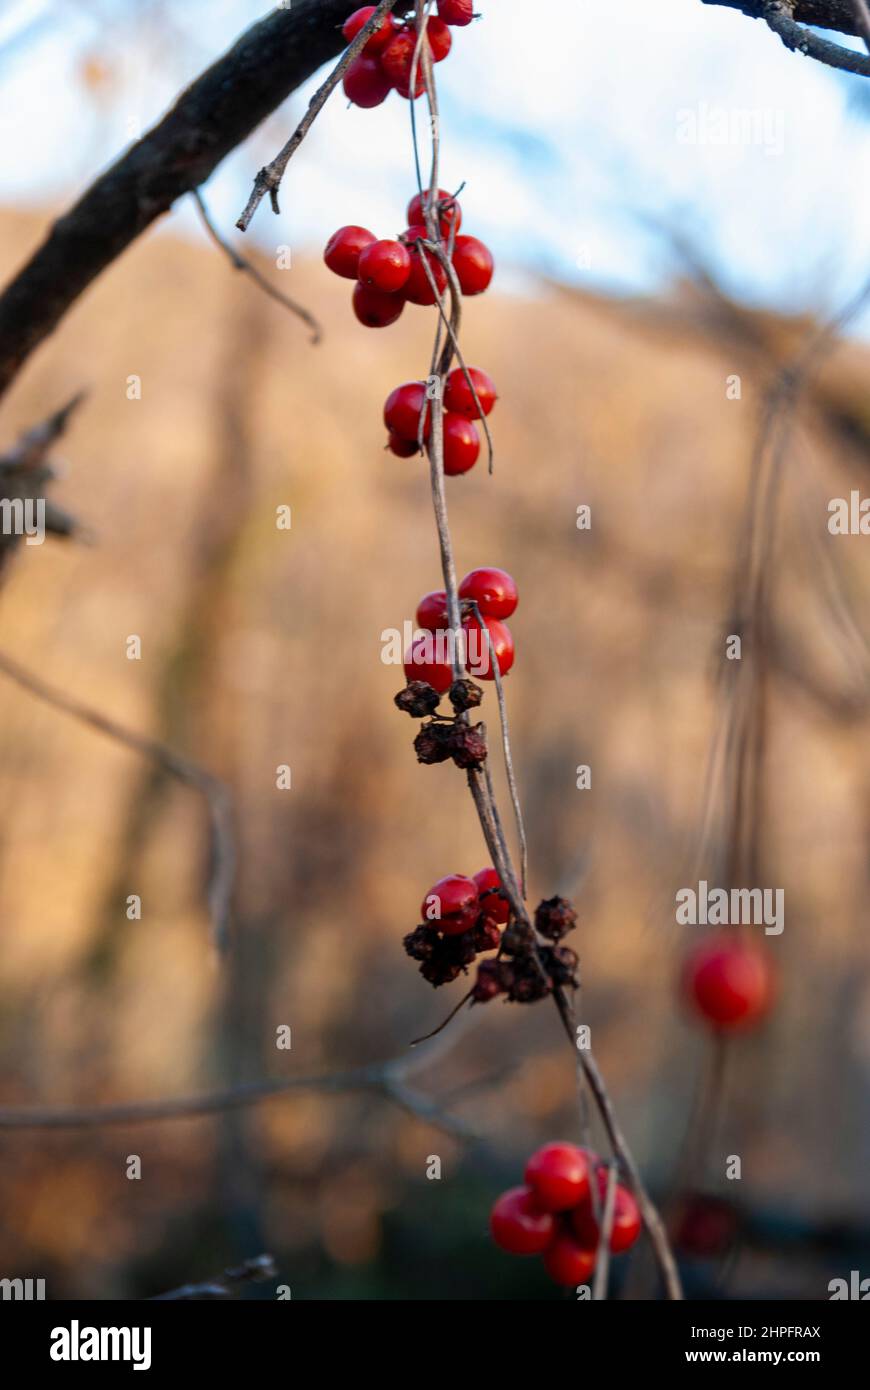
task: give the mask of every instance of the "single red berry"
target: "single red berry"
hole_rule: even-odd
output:
[[[462,214],[460,205],[457,199],[447,191],[440,188],[437,192],[437,210],[441,235],[446,240],[449,236],[451,228],[454,224],[457,232],[462,222]],[[409,229],[418,226],[422,227],[425,236],[425,210],[429,204],[429,189],[422,194],[418,193],[409,203],[407,209],[407,217]]]
[[[397,22],[391,13],[382,17],[379,25],[365,43],[362,52],[366,54],[374,54],[381,51],[398,30]],[[375,12],[377,6],[369,5],[356,10],[343,24],[342,33],[349,44],[353,40]]]
[[[399,294],[388,294],[358,282],[354,288],[352,300],[354,312],[361,323],[368,327],[379,328],[388,326],[397,320],[403,311],[405,304],[404,298]]]
[[[509,1253],[520,1255],[544,1253],[556,1234],[555,1222],[552,1214],[542,1211],[537,1205],[530,1190],[524,1187],[517,1187],[502,1193],[496,1201],[490,1215],[490,1228],[493,1239],[498,1246]]]
[[[415,639],[405,657],[404,668],[407,681],[417,680],[427,682],[439,693],[445,693],[453,682],[453,670],[447,658],[448,652],[445,633],[428,632]]]
[[[343,87],[348,100],[359,107],[368,109],[380,105],[389,94],[392,84],[382,65],[379,57],[361,53],[348,67],[343,78]]]
[[[624,1185],[617,1183],[614,1194],[614,1212],[610,1243],[610,1248],[614,1255],[628,1250],[637,1240],[642,1226],[640,1211],[633,1195]],[[597,1250],[599,1239],[599,1229],[590,1199],[571,1212],[571,1222],[574,1234],[582,1247],[592,1251]],[[606,1198],[608,1182],[607,1169],[600,1165],[596,1171],[602,1212]]]
[[[417,40],[416,34],[411,29],[402,29],[390,39],[379,57],[384,71],[391,84],[403,97],[410,98],[410,85]],[[422,61],[418,58],[416,71],[414,97],[421,95],[425,86]]]
[[[482,615],[502,619],[510,617],[518,606],[518,593],[516,583],[508,573],[500,569],[483,567],[473,570],[462,580],[458,591],[460,598],[475,601]]]
[[[392,391],[385,402],[383,419],[388,430],[402,438],[418,441],[420,418],[424,414],[424,424],[423,437],[428,440],[431,432],[431,415],[426,396],[426,386],[418,382],[410,382],[399,386]]]
[[[427,34],[433,61],[437,63],[444,60],[448,55],[452,46],[452,35],[446,22],[437,16],[430,15],[427,26]]]
[[[421,920],[436,927],[446,935],[457,935],[468,931],[479,915],[477,886],[473,880],[461,875],[448,875],[437,882],[424,897],[421,907]]]
[[[416,612],[416,622],[418,627],[432,631],[436,631],[447,628],[447,604],[445,591],[432,591],[424,596],[418,605]]]
[[[446,411],[462,415],[471,420],[479,419],[478,407],[464,370],[460,367],[451,371],[447,378],[444,396],[444,407]],[[476,393],[480,408],[486,417],[490,414],[496,402],[497,396],[496,390],[491,378],[482,370],[468,367],[467,371]]]
[[[588,1198],[590,1190],[590,1168],[588,1156],[584,1150],[573,1144],[565,1142],[553,1142],[542,1147],[531,1156],[526,1165],[524,1176],[525,1181],[534,1193],[537,1202],[542,1209],[555,1212],[571,1209]]]
[[[576,1287],[587,1282],[594,1270],[596,1257],[595,1252],[581,1247],[570,1232],[561,1229],[551,1244],[544,1252],[543,1261],[547,1274],[556,1284],[567,1287]]]
[[[771,1007],[774,991],[774,979],[770,959],[762,949],[727,932],[718,934],[703,942],[692,951],[684,963],[682,975],[683,989],[697,1012],[715,1029],[725,1031],[750,1027],[764,1017]]]
[[[482,293],[488,288],[494,274],[494,260],[488,248],[475,237],[460,235],[455,240],[453,263],[463,294],[470,296]]]
[[[407,245],[411,255],[411,270],[403,292],[408,301],[421,306],[430,306],[435,304],[436,298],[435,292],[424,267],[424,256],[439,294],[443,295],[447,284],[447,276],[443,266],[432,254],[416,244],[420,239],[426,239],[428,235],[425,226],[411,226],[402,234],[401,241]]]
[[[394,293],[402,289],[408,280],[411,267],[411,256],[406,246],[400,242],[392,240],[378,240],[365,247],[359,256],[358,275],[360,282],[374,287],[385,292]]]
[[[489,866],[479,871],[473,877],[478,889],[481,909],[490,920],[500,925],[506,924],[510,914],[510,906],[503,892],[501,880],[495,868]]]
[[[466,663],[469,673],[476,679],[495,680],[489,643],[476,618],[472,617],[465,620],[462,625],[466,636]],[[486,617],[482,620],[488,630],[501,676],[505,676],[514,665],[515,651],[512,635],[506,624],[496,618]]]
[[[419,453],[420,450],[416,440],[407,439],[391,432],[388,438],[388,448],[395,455],[400,458],[409,458]]]
[[[459,415],[446,414],[443,418],[443,439],[444,471],[446,475],[453,476],[465,473],[474,466],[480,454],[480,438],[476,428],[472,422]]]
[[[468,25],[474,17],[473,6],[473,0],[438,0],[438,14],[446,24],[460,27]]]
[[[374,235],[366,229],[355,225],[349,225],[341,228],[331,236],[324,251],[324,262],[336,274],[344,278],[357,280],[359,261],[362,252],[376,241]]]

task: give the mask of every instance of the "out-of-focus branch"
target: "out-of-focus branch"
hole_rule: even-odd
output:
[[[852,5],[858,30],[870,52],[870,7],[868,7],[867,0],[852,0]]]
[[[236,856],[230,792],[217,778],[156,740],[126,729],[100,712],[83,704],[44,682],[0,651],[0,673],[37,698],[153,761],[173,777],[200,792],[207,803],[210,827],[210,863],[207,894],[214,941],[219,950],[227,948]]]
[[[312,332],[311,341],[313,346],[321,341],[322,331],[320,325],[311,313],[277,288],[252,262],[243,256],[221,235],[212,219],[199,189],[195,189],[193,194],[201,219],[210,237],[218,247],[226,255],[234,269],[245,272],[259,288],[270,297],[282,305],[308,325]]]
[[[71,417],[83,399],[83,393],[79,393],[66,404],[34,427],[24,433],[16,443],[0,457],[0,495],[4,500],[39,501],[45,504],[44,522],[46,531],[63,536],[70,536],[77,531],[75,519],[54,504],[46,501],[44,494],[46,487],[53,479],[55,475],[47,456],[54,443],[65,433]],[[0,534],[0,570],[22,538],[16,533]]]
[[[277,1277],[277,1271],[273,1257],[267,1253],[245,1261],[239,1266],[227,1269],[221,1274],[204,1282],[185,1285],[166,1293],[155,1296],[151,1301],[203,1301],[233,1298],[238,1289],[248,1284],[265,1282]]]

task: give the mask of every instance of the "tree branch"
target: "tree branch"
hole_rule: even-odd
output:
[[[794,0],[794,19],[798,22],[857,36],[859,32],[855,19],[853,0]],[[752,18],[765,18],[765,0],[700,0],[704,4],[733,8]]]
[[[345,46],[339,27],[353,7],[352,0],[295,0],[291,9],[278,9],[246,31],[235,45],[184,91],[170,111],[91,185],[70,211],[53,224],[44,242],[0,296],[0,397],[31,353],[45,340],[84,291],[122,252],[178,199],[204,184],[219,163],[304,81]]]
[[[706,4],[718,4],[738,9],[749,17],[763,19],[789,50],[800,52],[828,66],[857,75],[870,77],[870,56],[841,46],[817,35],[798,21],[836,30],[856,36],[860,34],[857,10],[851,0],[701,0]]]

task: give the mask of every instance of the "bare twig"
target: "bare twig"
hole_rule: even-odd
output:
[[[866,46],[870,52],[870,7],[868,7],[867,0],[852,0],[852,4],[855,16],[856,23],[861,36],[864,40]]]
[[[763,10],[763,17],[771,30],[779,36],[785,46],[791,50],[800,52],[828,66],[857,75],[870,76],[870,57],[822,38],[796,22],[793,16],[794,8],[790,0],[766,0]]]
[[[220,951],[226,950],[228,942],[236,858],[231,799],[227,788],[214,776],[154,739],[128,730],[103,714],[73,699],[29,672],[8,656],[0,652],[0,672],[37,698],[155,762],[169,774],[203,794],[208,808],[210,829],[210,860],[207,894],[214,943]]]
[[[607,1295],[610,1255],[610,1242],[614,1221],[617,1171],[616,1163],[610,1163],[608,1167],[606,1192],[600,1221],[593,1290],[593,1301],[604,1301]],[[597,1174],[593,1174],[593,1195],[597,1194]]]
[[[166,1293],[157,1295],[149,1301],[201,1301],[233,1298],[238,1289],[248,1284],[265,1282],[277,1278],[277,1271],[273,1257],[266,1253],[245,1261],[239,1266],[227,1269],[221,1274],[204,1282],[185,1285]]]
[[[278,190],[289,160],[301,144],[329,97],[338,85],[347,69],[360,53],[383,17],[394,8],[396,0],[379,0],[376,10],[345,51],[328,77],[311,99],[305,115],[290,138],[272,161],[258,172],[250,197],[236,224],[240,231],[245,232],[262,200],[268,192],[273,211],[279,214]]]
[[[481,632],[485,634],[490,664],[494,675],[501,726],[504,761],[520,847],[521,857],[520,886],[523,898],[527,897],[528,859],[527,840],[513,763],[507,711],[501,672],[491,635],[485,623],[477,603],[472,601],[471,605],[473,613]]]
[[[218,231],[209,213],[200,190],[195,188],[193,195],[205,228],[214,242],[226,255],[234,268],[248,274],[254,282],[270,297],[282,305],[308,325],[311,330],[311,344],[316,345],[321,341],[322,335],[321,325],[309,311],[278,289],[254,264],[239,253]]]

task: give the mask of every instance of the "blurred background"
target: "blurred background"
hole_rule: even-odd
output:
[[[439,71],[445,187],[461,184],[465,229],[491,244],[499,267],[492,292],[465,305],[464,353],[496,379],[495,468],[450,481],[448,500],[459,568],[502,565],[518,580],[517,663],[506,684],[530,849],[531,901],[561,891],[577,902],[585,1016],[626,1133],[679,1241],[689,1294],[705,1298],[828,1298],[828,1280],[870,1270],[870,1030],[867,538],[829,535],[828,500],[868,487],[870,316],[865,310],[807,386],[795,422],[764,557],[773,593],[764,766],[763,884],[785,888],[786,931],[770,939],[781,985],[768,1025],[731,1047],[723,1075],[707,1037],[683,1012],[674,982],[692,930],[674,925],[674,892],[695,880],[705,814],[719,856],[727,810],[703,772],[728,699],[717,678],[763,401],[780,368],[867,277],[870,127],[862,84],[789,54],[761,23],[690,0],[664,0],[620,14],[605,0],[534,15],[523,0],[487,0]],[[205,912],[206,828],[201,799],[137,757],[0,678],[0,1096],[4,1105],[87,1105],[197,1093],[266,1076],[310,1075],[400,1056],[461,998],[461,983],[433,993],[400,946],[434,880],[487,863],[472,804],[454,768],[416,766],[411,722],[392,705],[402,674],[381,661],[381,632],[412,618],[419,596],[440,584],[425,466],[383,452],[382,401],[395,384],[427,373],[435,315],[412,306],[389,332],[364,331],[319,253],[334,228],[351,221],[394,236],[415,186],[407,102],[354,110],[332,100],[288,170],[279,220],[263,206],[244,245],[261,269],[323,322],[323,343],[228,265],[188,201],[106,272],[27,367],[2,406],[2,448],[83,386],[90,391],[59,451],[66,465],[51,495],[87,529],[83,540],[20,549],[0,591],[1,649],[63,691],[174,747],[226,781],[235,798],[240,859],[232,953],[216,961]],[[579,1137],[573,1064],[551,1008],[493,1004],[464,1015],[412,1082],[480,1136],[465,1142],[368,1094],[301,1093],[226,1115],[121,1129],[0,1133],[0,1277],[46,1277],[50,1297],[144,1298],[269,1249],[293,1298],[560,1298],[538,1264],[501,1256],[487,1238],[487,1208],[541,1141]],[[260,11],[244,3],[30,0],[0,9],[0,274],[7,281],[61,211]],[[204,191],[214,220],[229,238],[254,174],[293,129],[315,80],[228,160]],[[647,1298],[655,1286],[644,1255],[615,1261],[614,1290]],[[724,1178],[729,1154],[742,1157],[741,1181]],[[292,1050],[275,1049],[278,1026],[292,1028]],[[276,788],[278,765],[292,767],[292,790]],[[592,789],[577,790],[580,764],[592,766]],[[127,919],[129,895],[142,897],[142,920]],[[126,1177],[130,1154],[142,1157],[142,1180]]]

